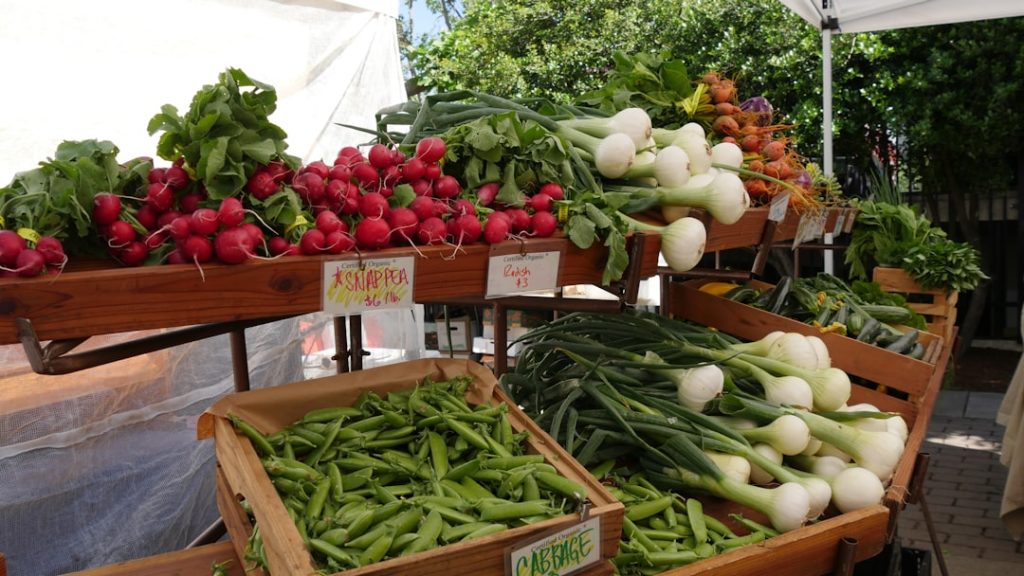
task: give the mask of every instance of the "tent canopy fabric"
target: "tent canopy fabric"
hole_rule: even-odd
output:
[[[820,29],[829,27],[829,15],[835,19],[832,24],[834,32],[841,33],[864,32],[1011,17],[1024,15],[1024,3],[1020,0],[987,0],[983,2],[967,2],[963,0],[779,0],[810,24]]]

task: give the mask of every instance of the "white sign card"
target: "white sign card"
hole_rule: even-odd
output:
[[[415,257],[380,258],[356,260],[325,261],[322,282],[322,294],[323,310],[336,316],[353,315],[375,310],[402,308],[409,308],[413,306],[413,296]]]
[[[492,298],[541,290],[551,290],[557,288],[561,252],[557,251],[546,251],[533,253],[519,253],[490,256],[488,264],[486,298]]]
[[[509,556],[509,575],[514,576],[564,576],[578,571],[601,561],[602,555],[601,545],[600,516],[596,516],[557,532],[512,549]]]
[[[770,205],[768,220],[770,220],[778,223],[782,222],[785,218],[790,196],[789,192],[784,192],[774,197]]]

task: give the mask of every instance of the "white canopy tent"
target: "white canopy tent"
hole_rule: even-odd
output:
[[[876,31],[1010,17],[1024,15],[1024,0],[987,0],[983,2],[969,2],[962,0],[779,0],[785,5],[813,26],[821,30],[823,63],[823,170],[828,174],[833,173],[832,127],[832,81],[831,38],[833,34]]]

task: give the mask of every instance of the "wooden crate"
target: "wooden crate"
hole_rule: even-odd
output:
[[[902,294],[908,298],[908,305],[911,309],[925,317],[929,331],[941,335],[948,340],[952,338],[952,332],[956,322],[958,294],[955,290],[949,293],[943,290],[935,289],[931,290],[925,289],[911,277],[901,268],[875,267],[873,273],[873,281],[879,284],[884,290]]]
[[[265,433],[271,433],[298,419],[309,410],[318,406],[351,404],[364,390],[382,393],[410,389],[427,377],[437,380],[467,374],[475,377],[466,399],[472,403],[507,403],[514,431],[529,431],[529,452],[542,454],[562,475],[586,486],[591,504],[589,515],[600,517],[602,554],[606,561],[617,553],[624,509],[605,488],[513,403],[497,386],[493,374],[478,364],[463,360],[427,359],[230,395],[215,404],[200,417],[197,427],[199,438],[214,436],[215,452],[222,478],[218,484],[218,504],[239,557],[244,557],[244,546],[253,528],[238,504],[242,498],[248,501],[261,528],[270,569],[275,576],[310,575],[315,572],[312,560],[298,532],[285,509],[248,438],[236,432],[226,417],[227,410],[244,418]],[[392,574],[416,574],[420,576],[449,576],[453,573],[503,575],[509,547],[544,532],[568,527],[579,520],[578,515],[568,515],[532,525],[514,528],[492,536],[446,546],[410,556],[397,558],[342,572],[347,576],[362,576]],[[610,564],[603,562],[588,573],[601,574],[610,573]]]
[[[858,543],[853,558],[857,562],[876,556],[893,536],[899,511],[905,506],[917,456],[923,442],[950,354],[952,341],[935,337],[933,346],[941,346],[932,356],[933,363],[917,361],[920,369],[930,370],[930,376],[924,383],[906,378],[907,373],[889,366],[884,372],[872,370],[871,363],[858,358],[869,351],[842,345],[843,340],[857,341],[844,337],[840,340],[823,335],[834,364],[854,375],[874,374],[877,382],[906,395],[905,399],[880,393],[872,388],[853,383],[850,403],[869,402],[884,410],[900,413],[908,423],[909,434],[904,453],[884,494],[882,504],[857,511],[838,515],[767,540],[759,545],[745,547],[665,573],[666,576],[693,576],[710,572],[718,576],[748,576],[752,574],[785,574],[789,576],[818,576],[832,572],[836,567],[840,539],[855,539]],[[758,339],[773,330],[786,330],[806,325],[698,291],[697,282],[673,284],[670,313],[677,317],[712,326],[726,333],[748,339]],[[898,364],[908,359],[887,352],[892,358],[877,355],[877,363],[884,364],[886,358]],[[766,320],[761,314],[772,317]]]

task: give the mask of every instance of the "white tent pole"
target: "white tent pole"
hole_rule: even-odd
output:
[[[831,41],[832,31],[826,28],[821,31],[822,35],[823,105],[823,170],[825,175],[833,175],[832,109],[832,60]]]

